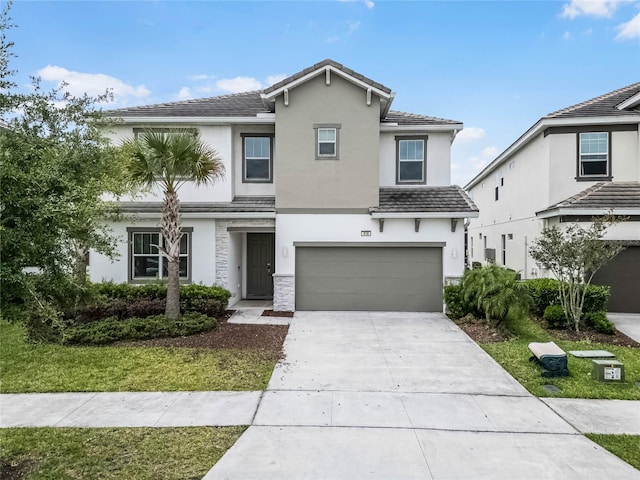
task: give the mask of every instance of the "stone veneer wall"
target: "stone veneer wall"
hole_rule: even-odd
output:
[[[228,230],[229,227],[252,228],[262,228],[267,227],[275,229],[275,219],[247,219],[216,219],[215,249],[216,273],[216,284],[229,289],[228,283],[229,277],[229,248],[230,238]]]
[[[274,290],[273,309],[276,311],[295,311],[295,277],[291,274],[273,274],[274,284]]]

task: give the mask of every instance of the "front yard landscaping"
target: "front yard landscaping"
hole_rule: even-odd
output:
[[[93,347],[71,347],[54,344],[28,343],[23,326],[0,320],[0,335],[3,344],[0,353],[0,393],[111,391],[172,391],[265,390],[275,364],[282,354],[282,345],[288,326],[232,325],[223,320],[214,331],[191,336],[122,343],[115,346]]]
[[[206,473],[234,443],[247,427],[225,427],[219,428],[191,427],[187,428],[115,428],[93,429],[67,428],[26,428],[2,430],[2,441],[0,445],[0,475],[4,480],[23,479],[119,479],[140,480],[153,479],[178,480],[202,478]]]

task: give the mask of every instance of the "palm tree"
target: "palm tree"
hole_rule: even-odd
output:
[[[172,320],[180,317],[180,289],[179,276],[180,242],[182,236],[178,190],[184,183],[193,182],[197,185],[210,184],[224,177],[224,166],[218,153],[207,145],[193,130],[178,129],[169,132],[146,130],[135,138],[123,141],[123,150],[127,159],[126,173],[130,181],[135,185],[151,188],[159,184],[163,189],[164,196],[163,200],[161,222],[162,245],[158,245],[159,250],[168,263],[168,279],[165,315]]]

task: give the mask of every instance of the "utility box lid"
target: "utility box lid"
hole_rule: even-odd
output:
[[[615,358],[615,355],[613,353],[603,350],[576,350],[574,351],[569,351],[569,353],[575,357],[582,358]]]
[[[624,365],[620,362],[616,360],[592,360],[593,363],[592,378],[598,381],[605,382],[624,382]]]

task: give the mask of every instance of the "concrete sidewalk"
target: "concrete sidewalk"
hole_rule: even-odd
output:
[[[640,472],[582,436],[579,431],[540,400],[531,396],[481,349],[442,314],[423,314],[349,312],[297,312],[285,344],[286,360],[277,366],[252,425],[204,479],[327,479],[571,479],[640,479]],[[640,404],[632,401],[631,408]]]
[[[440,314],[345,312],[297,312],[285,343],[286,360],[275,367],[267,392],[203,392],[0,394],[0,427],[72,426],[76,427],[252,425],[204,478],[208,479],[300,479],[538,479],[542,478],[631,480],[640,478],[640,472],[585,438],[581,433],[640,433],[640,401],[534,398],[453,323]]]

